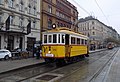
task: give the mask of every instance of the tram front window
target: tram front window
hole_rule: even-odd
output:
[[[57,43],[57,39],[56,41],[57,38],[57,35],[55,34],[53,34],[53,43]]]
[[[65,36],[63,34],[62,37],[62,43],[64,43]]]
[[[47,43],[47,35],[44,35],[44,43]]]
[[[60,43],[60,33],[58,36],[58,43]]]
[[[49,41],[47,42],[52,43],[52,36],[50,35],[49,34],[48,39]]]

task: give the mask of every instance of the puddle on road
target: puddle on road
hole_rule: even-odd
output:
[[[36,79],[48,81],[53,79],[59,76],[49,75],[43,75],[43,76],[36,78]]]
[[[29,81],[32,82],[54,82],[63,77],[65,75],[61,74],[51,73],[46,73],[41,75],[40,75],[36,77],[30,79]]]

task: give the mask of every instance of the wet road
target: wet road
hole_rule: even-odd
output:
[[[119,79],[116,79],[116,81],[113,80],[109,79],[112,77],[112,79],[113,79],[113,77],[112,73],[116,71],[111,71],[111,69],[114,69],[112,65],[117,57],[116,52],[117,54],[119,49],[119,53],[120,52],[119,48],[115,48],[111,50],[106,50],[90,54],[90,57],[83,59],[81,59],[81,61],[71,64],[58,68],[57,69],[54,65],[41,67],[37,67],[35,71],[35,69],[30,69],[30,71],[28,72],[23,71],[22,73],[20,72],[16,74],[18,75],[12,75],[8,77],[4,78],[5,79],[10,78],[8,79],[13,78],[15,79],[14,82],[112,82],[114,81],[115,82],[120,82],[120,81],[117,81]],[[19,79],[23,79],[29,76],[30,76],[32,77],[24,80],[19,81],[21,80]],[[10,82],[10,81],[4,80],[6,81],[2,80],[2,82]],[[35,76],[34,77],[31,75],[35,74]],[[115,65],[118,65],[118,63],[115,63]],[[107,73],[111,73],[111,75],[109,74]],[[119,60],[118,58],[116,61]],[[120,74],[119,72],[118,76]],[[12,82],[14,81],[11,81],[11,82]]]
[[[115,49],[111,50],[108,50],[97,53],[91,54],[91,57],[90,57],[86,59],[81,62],[76,63],[66,67],[60,70],[58,70],[51,73],[59,73],[64,75],[65,76],[58,81],[61,82],[106,82],[108,81],[104,79],[106,79],[107,71],[109,69],[111,69],[109,67],[114,58],[116,54],[116,51],[119,49]],[[109,80],[108,82],[110,82]]]
[[[41,64],[32,66],[24,68],[23,68],[16,70],[11,71],[4,74],[1,74],[0,77],[0,82],[20,82],[27,79],[34,77],[39,75],[50,71],[56,69],[56,67],[53,63],[52,65],[43,63],[44,64],[39,65]]]
[[[114,48],[113,50],[107,50],[103,51],[90,54],[90,57],[88,58],[83,59],[79,62],[68,65],[54,70],[50,72],[45,73],[41,75],[39,75],[36,77],[34,77],[30,79],[23,81],[21,82],[107,82],[105,78],[107,77],[105,77],[107,74],[107,70],[110,69],[110,67],[109,69],[111,63],[116,55],[116,53],[118,50],[118,48]]]

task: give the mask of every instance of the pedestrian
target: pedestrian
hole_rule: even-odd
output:
[[[36,53],[36,59],[39,59],[40,57],[40,52],[39,48],[37,48]]]
[[[42,58],[42,50],[40,48],[40,58]]]
[[[36,47],[34,47],[33,50],[33,57],[37,56],[36,55]]]

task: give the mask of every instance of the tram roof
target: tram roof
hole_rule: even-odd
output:
[[[89,38],[85,35],[83,35],[83,34],[79,32],[75,32],[68,28],[64,27],[60,27],[58,28],[53,29],[49,30],[48,30],[42,33],[62,33],[74,35],[81,36],[87,38]]]

